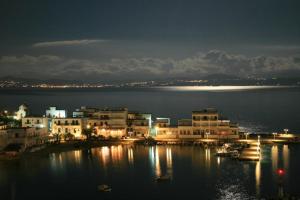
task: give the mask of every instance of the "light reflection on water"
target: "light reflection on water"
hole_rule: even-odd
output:
[[[159,148],[157,146],[155,149],[155,172],[156,176],[161,176],[161,169],[159,155],[159,150],[158,152]]]
[[[257,161],[259,162],[256,162],[255,172],[256,188],[256,195],[259,196],[260,196],[260,192],[261,176],[261,161]]]
[[[171,176],[172,178],[173,174],[173,167],[172,154],[172,150],[171,148],[167,148],[166,151],[167,168],[167,174]]]
[[[176,91],[241,91],[250,90],[267,89],[274,89],[279,88],[277,89],[284,88],[290,88],[294,86],[162,86],[160,87],[155,87],[157,88],[165,90]]]
[[[290,148],[286,145],[276,145],[264,147],[263,156],[263,160],[259,162],[239,162],[226,158],[214,157],[215,148],[168,146],[153,146],[149,147],[137,146],[105,146],[91,149],[91,154],[89,155],[82,150],[78,150],[60,153],[50,154],[48,161],[48,166],[55,176],[49,178],[61,180],[63,177],[70,182],[77,182],[78,180],[73,180],[74,173],[80,174],[84,177],[89,173],[92,179],[97,174],[98,185],[101,180],[110,181],[115,185],[119,185],[129,191],[131,187],[141,191],[145,190],[149,192],[155,190],[150,186],[153,185],[154,177],[167,174],[172,177],[170,186],[174,187],[173,192],[180,195],[180,191],[176,187],[187,187],[192,195],[198,193],[193,186],[202,189],[202,193],[206,199],[253,199],[272,196],[276,195],[277,181],[276,170],[282,165],[288,172],[291,163]],[[3,176],[0,183],[0,186],[7,183],[11,189],[12,182],[16,181],[16,195],[18,196],[19,189],[18,182],[10,177],[3,179],[7,173],[0,162],[0,171]],[[89,172],[82,166],[87,165],[87,161],[86,156],[90,156],[93,162],[89,162],[93,167],[87,169],[94,170]],[[38,161],[25,163],[26,168],[18,168],[18,170],[26,171],[30,169],[32,165]],[[122,179],[127,180],[134,180],[130,188],[123,184]],[[139,180],[145,182],[148,188],[141,188]],[[150,178],[136,179],[131,176],[146,177],[150,174]],[[86,183],[86,188],[90,184],[88,179],[79,181]],[[40,174],[37,169],[32,179]],[[133,168],[138,174],[128,172]],[[157,183],[157,187],[165,187]],[[167,189],[163,194],[168,193]],[[25,183],[22,187],[27,187]]]
[[[283,156],[282,154],[283,160],[283,165],[285,170],[288,171],[289,167],[289,149],[288,145],[283,145],[283,151],[282,149],[283,153]]]
[[[129,148],[127,153],[128,155],[128,162],[132,165],[134,162],[133,149],[131,148]]]

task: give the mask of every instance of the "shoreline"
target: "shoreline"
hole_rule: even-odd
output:
[[[258,139],[250,138],[246,140],[244,139],[233,140],[231,141],[219,141],[210,139],[188,140],[165,139],[161,140],[153,140],[149,141],[145,139],[123,140],[112,140],[78,141],[72,141],[57,143],[51,143],[46,145],[45,147],[33,152],[27,150],[14,156],[6,154],[0,154],[0,161],[5,161],[27,159],[25,158],[40,156],[44,156],[48,155],[52,153],[59,153],[78,150],[101,147],[105,146],[124,145],[142,145],[146,146],[159,145],[189,146],[219,146],[222,144],[227,143],[244,144],[254,142]],[[283,144],[300,144],[300,140],[291,140],[275,139],[277,140],[267,138],[263,138],[259,141],[264,145]]]

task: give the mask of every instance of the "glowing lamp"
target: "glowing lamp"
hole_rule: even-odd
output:
[[[284,169],[279,169],[278,168],[277,173],[279,176],[283,176],[285,173]]]

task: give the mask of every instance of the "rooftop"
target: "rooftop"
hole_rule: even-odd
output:
[[[192,113],[199,114],[205,114],[206,113],[211,114],[218,113],[218,110],[214,108],[208,108],[204,109],[196,111],[192,111]]]

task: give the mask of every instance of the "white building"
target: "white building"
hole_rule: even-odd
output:
[[[55,107],[48,107],[50,108],[46,110],[46,117],[51,118],[65,118],[67,117],[67,113],[66,110],[59,110]]]
[[[49,132],[50,127],[49,126],[50,122],[49,124],[49,118],[45,117],[34,117],[30,116],[32,117],[26,117],[22,118],[22,127],[27,127],[27,128],[31,127],[36,128],[46,128]]]
[[[27,105],[23,104],[19,106],[19,110],[15,113],[14,119],[19,120],[20,120],[28,114],[28,109]]]

